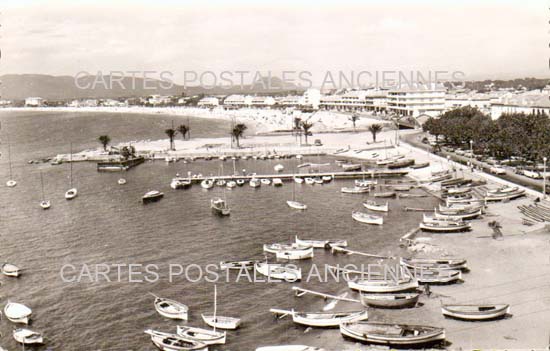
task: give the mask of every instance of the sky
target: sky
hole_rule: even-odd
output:
[[[310,72],[312,80],[326,79],[327,72],[344,72],[347,76],[367,70],[370,78],[383,71],[422,72],[463,72],[464,79],[509,78],[533,76],[544,78],[549,76],[550,9],[546,0],[519,0],[419,0],[265,1],[239,0],[227,1],[145,0],[129,1],[64,1],[1,0],[0,5],[0,74],[17,73],[35,73],[57,75],[74,75],[82,72],[107,74],[112,71],[154,71],[153,77],[164,71],[177,83],[191,82],[195,71],[209,82],[219,78],[222,71],[262,72],[280,76],[284,70],[296,79],[298,72]]]

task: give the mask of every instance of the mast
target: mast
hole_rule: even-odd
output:
[[[72,189],[73,186],[72,185],[73,168],[72,159],[72,143],[70,143],[70,153],[69,157],[70,167],[70,188]]]
[[[10,181],[12,178],[12,173],[11,156],[11,147],[9,139],[9,135],[7,138],[8,146],[8,155],[9,171],[9,175]]]
[[[216,319],[217,313],[217,287],[218,286],[214,285],[214,319],[213,328],[214,332],[216,331],[216,327],[217,317]]]

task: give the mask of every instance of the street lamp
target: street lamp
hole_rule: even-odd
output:
[[[543,157],[543,199],[545,199],[546,195],[546,167],[547,157]]]

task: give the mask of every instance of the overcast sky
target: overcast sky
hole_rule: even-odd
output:
[[[412,1],[408,0],[352,1],[242,1],[192,1],[159,0],[149,1],[46,1],[2,0],[1,11],[0,73],[39,73],[57,75],[73,75],[80,71],[97,72],[140,70],[171,71],[176,82],[182,82],[184,71],[281,71],[311,71],[316,79],[328,70],[335,71],[432,70],[463,71],[468,79],[523,77],[527,76],[548,77],[550,18],[549,2],[542,0]]]

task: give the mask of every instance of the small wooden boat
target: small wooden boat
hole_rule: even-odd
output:
[[[378,184],[377,180],[364,180],[358,179],[354,182],[356,186],[361,187],[372,187]]]
[[[297,260],[313,258],[314,254],[313,247],[310,247],[306,248],[293,248],[281,250],[276,251],[275,254],[277,259]]]
[[[446,269],[442,270],[438,269],[433,270],[429,269],[419,269],[421,270],[414,271],[414,275],[418,282],[424,284],[445,284],[455,282],[462,279],[462,272],[459,270]]]
[[[445,329],[436,327],[413,325],[403,325],[392,323],[384,323],[360,321],[340,324],[340,330],[343,336],[366,343],[401,346],[416,346],[442,342],[445,338]]]
[[[443,222],[422,222],[419,226],[421,230],[431,232],[457,232],[468,231],[471,229],[471,225],[469,223],[461,222],[452,222],[447,221]]]
[[[423,163],[418,163],[410,166],[411,169],[419,169],[427,167],[430,165],[430,162],[421,162]]]
[[[525,190],[523,189],[518,189],[520,190],[510,192],[491,194],[487,193],[485,197],[484,198],[485,201],[505,201],[514,199],[525,196],[526,194]]]
[[[324,182],[322,178],[320,177],[315,177],[314,180],[315,184],[319,184],[320,185],[324,184]]]
[[[190,188],[192,184],[191,179],[187,178],[173,178],[170,184],[170,187],[173,189],[185,189]]]
[[[396,196],[396,193],[394,192],[382,192],[380,193],[376,193],[375,192],[374,197],[381,198],[392,198]]]
[[[237,179],[236,182],[237,186],[243,186],[245,184],[245,180],[243,179]]]
[[[257,188],[261,186],[261,181],[258,179],[252,178],[249,182],[250,187]]]
[[[294,177],[294,182],[300,184],[302,184],[304,181],[304,179],[300,177]]]
[[[357,194],[369,193],[370,189],[369,187],[360,187],[356,186],[354,187],[342,187],[341,190],[342,193]]]
[[[343,170],[347,172],[350,171],[356,171],[361,170],[362,167],[361,164],[355,164],[349,163],[347,164],[342,164],[341,166]]]
[[[297,269],[288,267],[278,264],[271,264],[264,262],[259,262],[255,264],[255,272],[259,273],[272,279],[277,279],[284,280],[289,282],[293,282],[301,280],[301,269]]]
[[[333,177],[329,175],[328,176],[326,175],[321,177],[323,178],[322,179],[324,183],[327,183],[332,181]]]
[[[28,307],[22,304],[8,301],[8,302],[4,308],[4,314],[7,318],[9,320],[14,323],[28,324],[32,313],[32,310]]]
[[[201,183],[201,188],[205,189],[209,189],[213,188],[214,184],[214,180],[212,179],[204,179]]]
[[[520,190],[519,187],[506,185],[497,189],[489,190],[488,189],[487,194],[503,194],[513,192]]]
[[[377,204],[376,202],[372,201],[367,201],[363,203],[364,207],[365,207],[370,210],[374,211],[383,212],[388,212],[389,210],[389,206],[387,201],[384,205]]]
[[[396,161],[388,164],[387,167],[389,169],[395,169],[407,167],[411,166],[415,164],[415,160],[413,159],[404,159]]]
[[[209,315],[203,314],[201,316],[204,322],[208,325],[215,329],[223,329],[232,330],[236,329],[240,326],[241,320],[238,318],[222,316],[217,316],[217,287],[215,284],[214,289],[214,311],[213,315]]]
[[[341,323],[346,322],[368,320],[368,312],[365,310],[346,312],[300,312],[277,309],[270,309],[270,312],[284,316],[291,315],[294,323],[311,327],[337,327]]]
[[[402,279],[362,279],[354,281],[350,280],[348,282],[348,287],[353,290],[357,290],[361,292],[372,293],[390,293],[407,291],[416,289],[419,285],[417,280],[410,277],[405,277]]]
[[[474,321],[492,320],[503,317],[509,313],[510,309],[510,305],[506,304],[488,304],[478,305],[456,304],[444,304],[441,309],[443,315],[445,316],[463,320]]]
[[[255,349],[255,351],[325,351],[324,349],[316,347],[301,345],[279,345],[277,346],[266,346],[260,347]]]
[[[473,198],[472,194],[467,193],[465,194],[459,194],[447,197],[446,200],[447,203],[458,203],[463,202],[466,200],[472,200]]]
[[[413,269],[432,269],[436,270],[449,269],[458,270],[467,269],[467,260],[460,258],[400,258],[400,264]]]
[[[448,188],[445,192],[449,195],[458,195],[470,193],[472,190],[472,188],[468,186],[464,186],[466,187],[460,187]]]
[[[15,277],[19,277],[21,270],[19,267],[13,264],[8,263],[4,263],[1,267],[1,272],[6,276]]]
[[[377,160],[376,163],[379,166],[385,166],[390,164],[396,160],[392,158],[389,158],[385,159]]]
[[[476,211],[474,211],[469,213],[447,214],[442,213],[436,210],[434,210],[434,218],[445,220],[455,221],[466,220],[474,219],[482,215],[482,209],[480,208]]]
[[[282,164],[278,164],[274,166],[274,170],[277,172],[282,172],[284,170],[284,166]]]
[[[428,181],[426,182],[431,182],[431,183],[444,181],[452,178],[452,174],[450,173],[442,173],[444,174],[434,175],[426,180]]]
[[[188,320],[188,311],[189,309],[187,305],[180,303],[176,301],[152,295],[155,296],[154,306],[157,312],[162,316],[170,319],[183,320]]]
[[[43,344],[43,337],[41,333],[33,331],[28,329],[22,328],[18,328],[13,331],[13,336],[16,341],[21,344],[26,345],[39,345]]]
[[[261,261],[253,260],[246,260],[242,261],[221,261],[220,264],[220,270],[235,270],[248,269],[252,269],[256,263]]]
[[[301,203],[297,201],[293,201],[290,200],[286,201],[286,202],[288,206],[294,209],[301,210],[305,210],[307,209],[307,205]]]
[[[305,183],[309,185],[313,185],[315,184],[315,180],[314,179],[310,177],[306,177],[305,179]]]
[[[383,294],[378,293],[376,294],[367,294],[361,293],[360,295],[361,303],[365,306],[381,308],[400,308],[413,307],[417,304],[420,294],[415,292],[413,293]]]
[[[444,188],[458,187],[459,186],[468,184],[472,183],[472,180],[471,179],[459,178],[454,178],[446,180],[445,180],[441,182],[441,187]]]
[[[126,179],[122,178],[118,179],[117,183],[120,185],[123,185],[127,183]]]
[[[299,250],[303,250],[307,249],[311,247],[310,245],[304,245],[296,243],[275,243],[273,244],[264,244],[263,249],[264,252],[272,253],[274,254],[280,251],[297,249]]]
[[[483,210],[483,205],[478,205],[470,206],[472,205],[462,206],[457,204],[450,207],[448,206],[439,205],[438,213],[442,215],[452,216],[465,215],[477,215],[478,213],[482,214]]]
[[[11,188],[16,186],[17,184],[18,183],[14,180],[9,180],[6,182],[6,186]]]
[[[226,344],[226,332],[219,332],[214,330],[194,327],[186,326],[177,326],[177,330],[176,333],[183,338],[189,340],[202,343],[207,345]]]
[[[48,200],[44,200],[40,201],[40,207],[45,210],[50,208],[51,206],[51,202]]]
[[[410,185],[392,185],[391,188],[392,189],[395,191],[408,191],[412,189],[414,187]]]
[[[306,246],[310,246],[314,248],[321,248],[325,249],[333,247],[347,247],[348,245],[347,241],[345,240],[338,239],[332,240],[313,240],[299,239],[296,235],[295,239],[295,243],[299,245]]]
[[[231,211],[227,204],[225,200],[220,198],[213,198],[215,199],[211,199],[210,206],[213,212],[214,213],[221,216],[226,216],[230,215]]]
[[[263,178],[260,180],[262,185],[269,185],[271,184],[271,180],[266,178]]]
[[[283,182],[282,179],[278,178],[274,178],[272,182],[272,185],[276,187],[278,187],[283,186]]]
[[[352,218],[357,221],[362,223],[378,225],[382,225],[384,220],[383,216],[378,216],[372,215],[357,211],[353,211],[355,212],[352,212]]]
[[[398,198],[423,198],[429,196],[426,194],[397,194]]]
[[[207,351],[208,347],[206,344],[195,341],[189,340],[178,335],[156,331],[151,329],[148,329],[143,332],[151,336],[151,340],[155,346],[164,351]]]
[[[76,188],[72,188],[68,190],[67,190],[65,194],[65,198],[68,200],[71,200],[78,196],[78,192]]]
[[[215,181],[215,185],[221,187],[226,185],[226,181],[222,179],[219,179]]]
[[[228,181],[226,184],[226,188],[228,189],[232,189],[236,187],[237,185],[236,181]]]
[[[142,202],[145,204],[148,203],[155,202],[159,201],[165,195],[162,192],[155,190],[147,192],[142,198]]]

